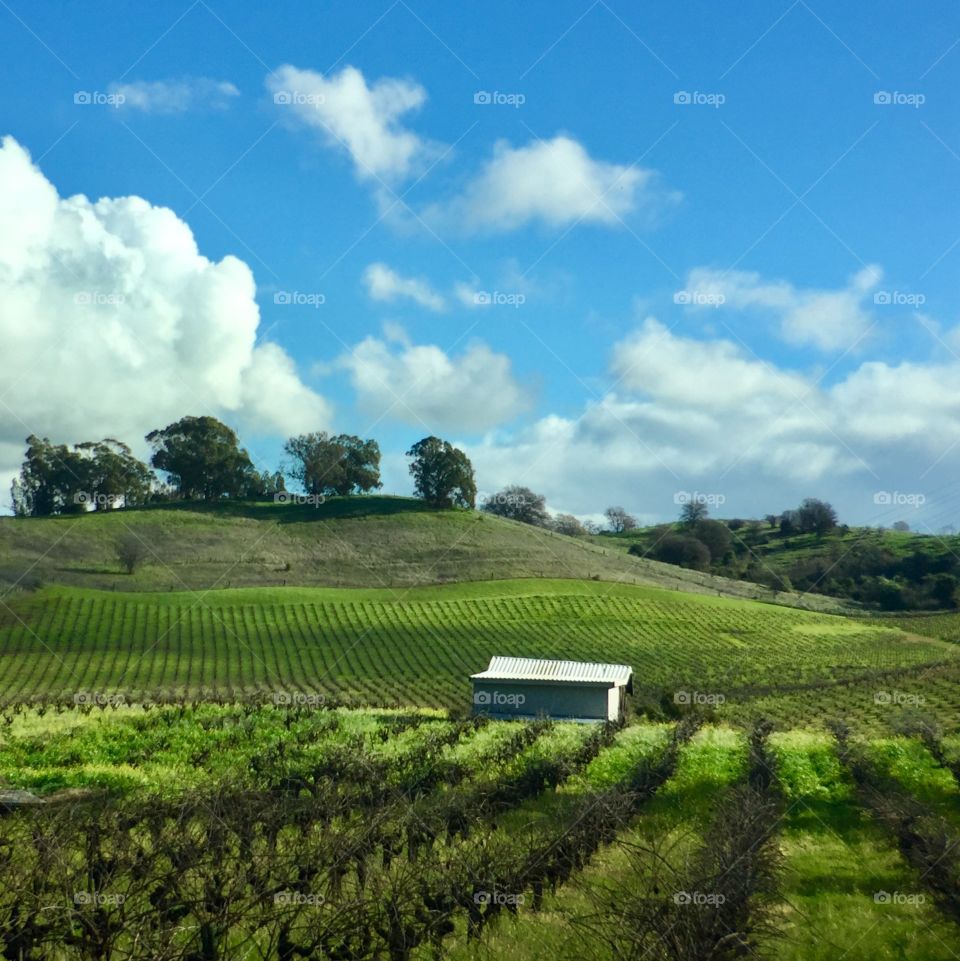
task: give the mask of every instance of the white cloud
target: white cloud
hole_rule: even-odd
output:
[[[326,401],[301,383],[291,359],[275,344],[255,345],[260,318],[252,273],[246,264],[230,255],[215,263],[201,255],[189,226],[167,208],[155,207],[139,197],[107,198],[92,202],[82,195],[62,199],[16,140],[5,138],[0,149],[0,340],[0,382],[7,386],[0,399],[0,452],[22,451],[22,440],[33,432],[61,443],[115,436],[142,450],[142,435],[189,413],[218,415],[238,427],[287,434],[329,426],[330,409]],[[16,468],[17,463],[0,463],[0,470]]]
[[[426,92],[422,86],[407,80],[385,77],[369,86],[361,70],[348,66],[336,74],[325,76],[318,72],[285,65],[267,77],[266,85],[279,109],[286,111],[299,123],[318,131],[328,145],[348,152],[361,179],[400,179],[409,175],[428,157],[435,153],[436,148],[402,126],[401,117],[419,108],[426,100]]]
[[[482,296],[480,288],[474,284],[463,282],[457,282],[454,287],[454,295],[456,299],[461,305],[472,309],[481,306],[488,305]]]
[[[548,415],[513,433],[492,435],[468,449],[486,490],[510,483],[525,483],[568,511],[584,515],[618,502],[639,514],[669,519],[680,511],[673,497],[682,491],[724,495],[726,503],[714,511],[721,516],[754,516],[796,505],[804,496],[822,496],[833,501],[849,521],[891,523],[908,509],[878,507],[873,498],[878,490],[924,494],[928,514],[912,513],[906,519],[918,526],[957,522],[954,478],[960,466],[960,361],[928,364],[865,362],[831,385],[820,385],[813,377],[755,359],[728,340],[703,341],[677,335],[650,318],[614,348],[611,370],[617,381],[602,397],[586,404],[579,416]]]
[[[876,265],[868,265],[852,276],[845,287],[834,290],[799,288],[786,281],[764,281],[758,273],[741,271],[723,271],[700,267],[689,272],[686,288],[687,297],[694,306],[713,306],[720,304],[722,308],[764,310],[778,321],[782,337],[789,343],[800,345],[808,344],[826,351],[851,348],[863,339],[871,327],[871,319],[863,304],[865,298],[878,284],[882,276],[882,270]]]
[[[220,109],[227,107],[239,94],[237,87],[231,82],[204,77],[187,77],[156,81],[117,82],[109,85],[109,92],[124,97],[120,105],[124,109],[134,109],[149,113],[182,113],[196,107],[212,107]]]
[[[349,371],[361,407],[369,416],[407,423],[431,431],[479,432],[514,419],[529,408],[529,397],[513,376],[510,359],[481,343],[472,343],[461,356],[453,357],[435,345],[411,345],[394,326],[386,340],[369,336],[339,360],[340,366]]]
[[[445,299],[433,290],[427,281],[419,278],[403,277],[384,263],[378,262],[369,265],[364,273],[364,280],[369,296],[374,300],[384,302],[393,302],[399,299],[410,299],[421,306],[434,311],[442,311],[445,306]]]
[[[614,164],[593,159],[578,141],[560,134],[552,139],[534,141],[520,147],[513,147],[506,141],[496,142],[492,156],[459,197],[444,205],[434,205],[427,216],[469,229],[507,232],[538,221],[554,228],[580,222],[615,225],[642,203],[670,199],[666,193],[654,198],[654,172],[636,167]]]

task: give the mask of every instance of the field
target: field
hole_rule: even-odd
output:
[[[468,677],[497,653],[631,664],[636,670],[639,705],[708,701],[731,711],[758,697],[806,696],[841,689],[850,693],[847,710],[873,705],[876,692],[907,683],[920,671],[952,669],[958,649],[945,641],[908,634],[884,620],[872,623],[741,600],[590,581],[522,580],[395,590],[280,588],[239,589],[193,593],[138,593],[49,588],[8,601],[0,613],[0,700],[7,702],[117,697],[133,702],[168,697],[315,695],[332,703],[457,708],[469,702]]]
[[[0,819],[0,848],[6,884],[0,888],[0,936],[6,956],[26,959],[241,958],[461,959],[554,957],[561,961],[728,958],[938,960],[950,958],[960,938],[958,740],[927,731],[916,737],[852,736],[842,730],[733,727],[692,716],[679,723],[636,722],[623,727],[449,719],[440,712],[330,709],[242,705],[170,706],[58,712],[20,711],[5,724],[0,742],[0,776],[42,798]]]
[[[616,551],[466,512],[427,512],[401,499],[363,497],[312,508],[248,504],[212,511],[173,509],[0,525],[4,561],[37,579],[6,591],[0,612],[0,957],[29,961],[235,961],[490,961],[697,961],[741,958],[947,961],[960,941],[960,616],[944,614],[895,617],[839,616],[787,594],[762,604],[742,585],[621,556]],[[470,677],[495,654],[630,663],[636,672],[629,713],[622,726],[470,718]],[[153,561],[132,575],[120,574],[109,554],[113,537],[131,524],[157,549]]]

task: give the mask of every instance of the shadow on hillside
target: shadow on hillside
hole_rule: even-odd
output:
[[[158,503],[143,508],[127,509],[124,513],[134,514],[142,510],[157,511],[180,511],[228,517],[237,517],[286,523],[297,523],[372,516],[385,516],[410,513],[431,513],[437,511],[421,499],[400,497],[357,495],[359,496],[327,498],[322,504],[302,503],[294,499],[287,502],[259,501],[232,501],[210,502],[201,501]]]

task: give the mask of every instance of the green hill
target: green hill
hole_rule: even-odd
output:
[[[834,691],[838,686],[867,685],[848,701],[844,713],[872,712],[873,690],[889,685],[888,677],[954,664],[959,649],[947,642],[908,634],[892,626],[741,600],[590,581],[529,579],[400,589],[253,588],[196,592],[121,593],[57,587],[22,596],[0,609],[0,697],[21,702],[39,697],[71,702],[78,692],[122,696],[127,701],[164,697],[242,696],[280,691],[319,693],[326,699],[376,705],[402,704],[454,708],[469,705],[468,675],[483,668],[494,654],[630,663],[636,670],[637,703],[657,707],[665,701],[683,705],[682,690],[730,710],[773,692]]]
[[[334,498],[318,508],[294,504],[173,505],[148,509],[37,519],[2,519],[0,526],[0,701],[71,700],[82,691],[134,699],[268,696],[278,690],[312,692],[331,702],[461,708],[468,700],[467,678],[495,653],[630,663],[636,668],[639,706],[669,713],[679,690],[720,696],[715,706],[731,715],[756,709],[793,723],[825,711],[885,724],[898,712],[874,698],[877,691],[894,690],[897,710],[920,702],[904,694],[921,684],[930,711],[948,718],[955,713],[960,661],[953,634],[930,619],[856,621],[831,613],[843,609],[830,598],[789,593],[629,555],[621,538],[577,539],[473,511],[431,510],[419,500],[387,497]],[[117,539],[131,536],[147,547],[147,560],[132,574],[123,573],[116,557]]]
[[[265,586],[391,587],[531,577],[588,579],[657,585],[680,590],[754,598],[822,610],[840,610],[842,606],[826,598],[784,592],[630,556],[615,543],[598,544],[473,511],[431,509],[419,499],[367,496],[330,499],[320,506],[265,503],[180,504],[144,509],[42,518],[0,518],[0,590],[30,590],[53,585],[124,591],[174,591]],[[116,540],[130,534],[145,546],[146,562],[131,575],[123,573],[116,557]]]

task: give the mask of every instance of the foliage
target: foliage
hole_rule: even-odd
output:
[[[801,504],[796,513],[796,528],[802,532],[821,535],[837,527],[837,514],[833,507],[828,503],[815,498],[807,498]]]
[[[475,507],[476,487],[473,468],[465,453],[448,442],[430,435],[413,445],[406,455],[412,459],[409,469],[414,481],[415,494],[434,506],[444,507],[457,506],[471,508]]]
[[[18,516],[41,516],[109,509],[121,506],[132,507],[145,503],[150,494],[153,476],[146,466],[134,457],[126,444],[110,438],[97,442],[85,442],[74,445],[72,450],[65,445],[54,445],[47,439],[31,435],[27,440],[26,458],[12,488],[14,511]]]
[[[536,526],[547,526],[549,515],[546,509],[544,497],[523,486],[511,485],[485,499],[481,507],[481,511]]]
[[[695,499],[689,499],[682,507],[680,515],[680,522],[683,527],[691,531],[695,530],[700,523],[707,520],[709,512],[708,506],[704,501]]]
[[[709,565],[711,557],[709,548],[697,538],[685,535],[675,534],[670,534],[663,537],[658,543],[654,551],[654,557],[663,562],[697,570],[705,570]]]
[[[261,479],[254,469],[248,453],[239,446],[236,433],[226,425],[211,416],[187,416],[164,428],[155,430],[145,436],[153,449],[151,463],[153,467],[168,474],[182,499],[212,500],[227,497],[236,498],[258,494]]]
[[[693,536],[707,547],[712,562],[720,564],[731,549],[732,539],[729,527],[718,521],[706,519],[700,519],[692,529]]]
[[[284,452],[294,460],[288,471],[289,476],[298,481],[309,494],[326,496],[365,493],[381,487],[380,474],[380,449],[375,439],[364,440],[354,435],[340,434],[333,436],[323,432],[299,435],[289,438],[284,445]]]

